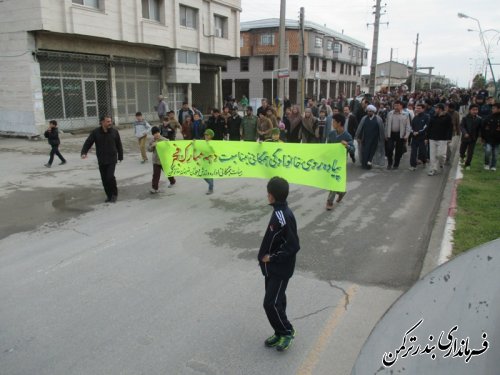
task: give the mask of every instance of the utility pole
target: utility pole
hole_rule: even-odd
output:
[[[379,31],[381,12],[381,0],[376,0],[375,11],[373,14],[375,15],[375,20],[373,24],[374,26],[373,42],[372,49],[372,55],[370,71],[369,86],[369,93],[373,95],[375,94],[375,86],[376,70],[378,49],[378,45]],[[367,28],[368,26],[371,24],[367,24]],[[389,25],[388,21],[386,24]]]
[[[389,71],[388,83],[388,87],[389,95],[391,92],[391,83],[392,65],[393,53],[393,49],[391,46],[390,54]]]
[[[304,7],[300,7],[299,30],[299,49],[298,64],[297,87],[297,101],[300,106],[301,112],[302,114],[304,110],[304,58],[304,22],[305,14]]]
[[[411,85],[411,91],[412,93],[415,92],[417,64],[418,51],[419,41],[419,33],[417,33],[416,41],[415,46],[416,44],[415,51],[415,56],[413,62],[412,78]]]
[[[288,63],[286,59],[286,31],[285,27],[286,9],[286,0],[281,0],[280,7],[280,13],[279,36],[279,50],[278,69],[288,68]],[[285,82],[286,78],[277,78],[277,94],[281,101],[284,97],[285,87]],[[272,98],[272,102],[274,106],[274,98]]]

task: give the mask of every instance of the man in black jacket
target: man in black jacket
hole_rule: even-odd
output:
[[[269,203],[274,209],[259,251],[258,259],[261,270],[265,278],[265,289],[264,308],[269,321],[275,333],[265,340],[265,346],[270,347],[276,347],[278,351],[286,350],[290,345],[295,335],[295,331],[286,314],[286,290],[289,280],[292,276],[295,268],[296,254],[300,248],[296,220],[286,201],[289,190],[289,183],[281,177],[273,177],[268,183],[267,187]]]
[[[214,132],[214,136],[213,139],[216,140],[223,140],[225,134],[226,128],[225,120],[221,117],[219,109],[214,108],[212,111],[212,116],[210,116],[206,123],[206,129],[210,129]]]
[[[480,131],[482,119],[478,115],[479,107],[475,104],[471,104],[469,107],[469,113],[461,120],[460,127],[462,135],[461,143],[459,152],[461,161],[463,163],[465,158],[465,169],[469,170],[478,136]]]
[[[435,107],[435,115],[432,116],[428,127],[427,136],[429,141],[430,157],[430,168],[428,174],[430,176],[436,175],[443,167],[446,155],[447,142],[452,139],[453,125],[451,117],[445,110],[444,104],[438,103]]]
[[[500,143],[500,103],[496,103],[492,105],[492,114],[483,120],[483,123],[481,129],[481,137],[483,141],[484,145],[485,160],[484,165],[484,170],[496,171],[496,166],[498,150]]]
[[[96,154],[98,161],[100,173],[103,185],[107,198],[105,202],[116,202],[118,193],[116,179],[114,175],[117,161],[123,161],[123,148],[118,130],[112,127],[112,121],[110,115],[105,115],[100,118],[100,126],[92,131],[83,145],[81,152],[81,159],[87,158],[87,153],[95,142],[96,148]]]
[[[425,141],[427,129],[430,121],[430,117],[424,112],[424,106],[422,103],[418,103],[415,107],[415,116],[411,122],[412,136],[411,146],[410,165],[410,170],[415,171],[417,166],[417,158],[423,162],[424,168],[427,160]]]

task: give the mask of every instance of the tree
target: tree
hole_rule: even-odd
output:
[[[480,89],[485,88],[486,84],[486,81],[483,75],[481,74],[476,74],[476,75],[473,79],[472,84],[472,88],[475,89]]]

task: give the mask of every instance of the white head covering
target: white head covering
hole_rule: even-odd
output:
[[[370,104],[370,105],[367,106],[367,111],[371,111],[376,113],[377,111],[376,107],[375,106]]]

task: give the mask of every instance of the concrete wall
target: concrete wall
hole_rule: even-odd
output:
[[[35,50],[35,40],[33,35],[26,32],[20,31],[18,32],[4,33],[0,34],[0,78],[1,82],[0,89],[0,132],[33,135],[37,135],[45,125],[45,120],[39,66],[31,52]]]

